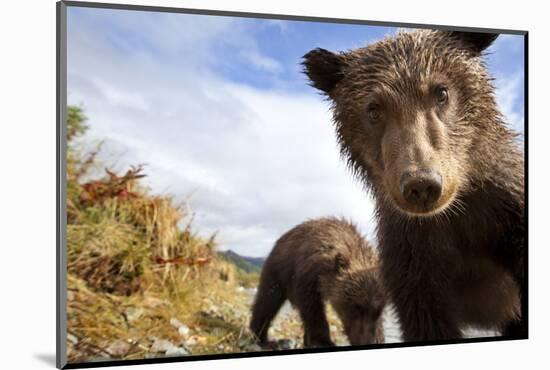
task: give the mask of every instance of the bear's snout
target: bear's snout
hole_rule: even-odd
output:
[[[442,177],[440,173],[431,169],[422,169],[414,171],[408,171],[402,174],[400,181],[400,191],[405,201],[410,205],[414,207],[419,207],[425,210],[430,210],[439,199],[442,192]]]

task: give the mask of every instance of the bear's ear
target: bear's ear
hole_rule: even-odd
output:
[[[334,265],[336,272],[339,272],[349,267],[349,261],[348,259],[344,257],[342,253],[338,253],[335,257],[335,265]]]
[[[342,56],[321,48],[317,48],[312,50],[303,56],[304,61],[301,63],[304,67],[304,73],[308,76],[311,81],[312,86],[328,94],[330,94],[337,83],[342,79],[344,62]]]
[[[463,31],[448,31],[449,36],[458,39],[462,40],[466,47],[474,53],[478,55],[487,48],[495,41],[499,34],[493,33],[461,32]]]

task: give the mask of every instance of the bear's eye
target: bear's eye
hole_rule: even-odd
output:
[[[448,90],[445,86],[440,86],[436,88],[435,93],[435,97],[437,105],[441,106],[445,105],[448,101],[449,95]]]
[[[377,123],[377,121],[379,121],[381,117],[380,106],[376,103],[371,103],[367,105],[367,115],[370,123],[373,124]]]

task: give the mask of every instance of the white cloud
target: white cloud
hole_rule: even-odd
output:
[[[281,33],[285,33],[288,32],[289,26],[288,28],[289,22],[289,21],[284,20],[266,19],[264,23],[268,26],[279,28],[278,29]]]
[[[156,192],[170,193],[181,202],[189,201],[195,215],[195,225],[205,235],[217,231],[222,249],[230,248],[247,255],[265,255],[279,236],[291,227],[309,218],[331,215],[345,216],[355,220],[373,237],[374,226],[371,221],[372,203],[340,162],[327,104],[315,95],[295,94],[256,89],[223,80],[200,62],[199,56],[210,59],[211,44],[231,29],[233,42],[240,40],[253,66],[276,73],[282,67],[259,53],[252,39],[235,24],[227,24],[225,29],[205,30],[204,34],[210,35],[194,46],[193,55],[175,65],[157,60],[146,54],[122,53],[118,47],[112,47],[95,31],[93,23],[79,23],[78,30],[69,33],[69,104],[83,103],[91,125],[90,138],[106,140],[103,160],[109,163],[115,160],[120,171],[130,164],[148,163],[146,183]],[[175,50],[181,25],[169,21],[154,32],[151,41],[162,40],[161,50]],[[133,20],[125,26],[131,29],[138,24],[142,27],[144,23]]]
[[[520,100],[524,82],[523,73],[525,73],[521,70],[509,76],[498,76],[496,80],[496,93],[497,103],[510,127],[523,134],[524,130],[524,117],[523,110],[518,110],[517,107],[523,104]]]
[[[501,34],[488,50],[486,59],[495,78],[496,97],[499,107],[505,118],[506,123],[513,129],[522,134],[524,133],[524,104],[523,100],[524,80],[524,65],[523,61],[524,47],[524,37],[520,35]]]
[[[257,50],[246,50],[240,54],[244,59],[251,63],[251,65],[260,70],[263,70],[268,72],[277,74],[283,72],[283,66],[279,62],[274,59],[265,56],[260,54]]]

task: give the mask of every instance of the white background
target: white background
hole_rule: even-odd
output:
[[[0,267],[0,333],[1,367],[11,369],[54,368],[55,337],[55,90],[55,0],[15,1],[2,3],[1,38],[1,70],[0,171],[1,218]],[[365,1],[339,0],[335,2],[285,0],[254,1],[250,0],[144,1],[126,0],[134,4],[155,5],[357,19],[529,30],[529,208],[530,340],[521,341],[410,348],[198,362],[146,366],[158,369],[221,369],[340,368],[344,367],[373,369],[412,368],[434,369],[493,368],[503,369],[544,368],[548,367],[549,333],[548,264],[550,260],[546,228],[549,203],[546,191],[548,147],[550,122],[545,113],[548,105],[550,24],[544,2],[469,1]]]

